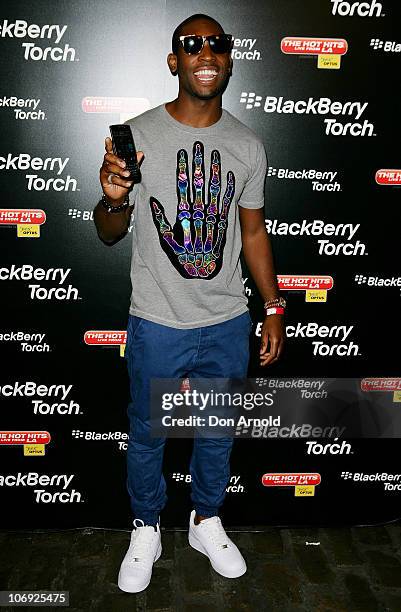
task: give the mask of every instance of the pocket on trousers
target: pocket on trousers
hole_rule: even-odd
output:
[[[133,315],[130,316],[127,328],[127,336],[125,352],[125,357],[127,358],[129,354],[137,333],[143,323],[144,319]]]

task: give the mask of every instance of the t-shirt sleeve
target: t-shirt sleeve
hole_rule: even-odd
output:
[[[251,157],[251,172],[248,180],[237,203],[244,208],[255,209],[260,208],[264,206],[264,189],[267,167],[267,159],[264,145],[258,140],[256,146],[252,147],[254,153]]]

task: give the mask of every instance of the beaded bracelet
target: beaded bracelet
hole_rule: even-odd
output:
[[[123,203],[117,206],[113,206],[107,198],[105,194],[103,194],[101,199],[100,202],[103,207],[110,213],[117,213],[125,211],[128,208],[129,204],[129,198],[128,193],[127,193],[124,199]]]
[[[264,308],[265,310],[271,307],[280,307],[285,308],[286,306],[286,301],[284,298],[280,296],[280,297],[269,300],[267,300],[264,304]]]

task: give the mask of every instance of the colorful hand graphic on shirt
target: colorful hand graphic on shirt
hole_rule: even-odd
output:
[[[210,176],[208,186],[208,203],[205,211],[204,149],[201,142],[195,142],[193,148],[192,175],[192,198],[191,200],[188,173],[188,156],[184,148],[177,152],[177,196],[178,200],[176,220],[173,229],[166,217],[163,205],[154,197],[149,198],[154,223],[157,229],[161,246],[178,272],[185,278],[210,279],[217,275],[221,268],[226,237],[229,209],[235,193],[235,178],[233,172],[228,171],[226,188],[220,207],[221,184],[221,163],[219,151],[215,150],[211,153]]]

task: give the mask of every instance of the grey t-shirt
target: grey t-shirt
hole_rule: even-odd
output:
[[[264,185],[267,163],[263,143],[253,132],[225,110],[216,124],[203,128],[195,128],[178,122],[161,105],[126,122],[131,126],[137,149],[143,151],[145,156],[141,167],[142,181],[132,189],[135,203],[133,215],[131,277],[132,287],[130,314],[161,324],[177,328],[196,328],[219,323],[233,318],[247,311],[247,299],[244,288],[239,257],[242,245],[238,206],[257,209],[264,205]]]

